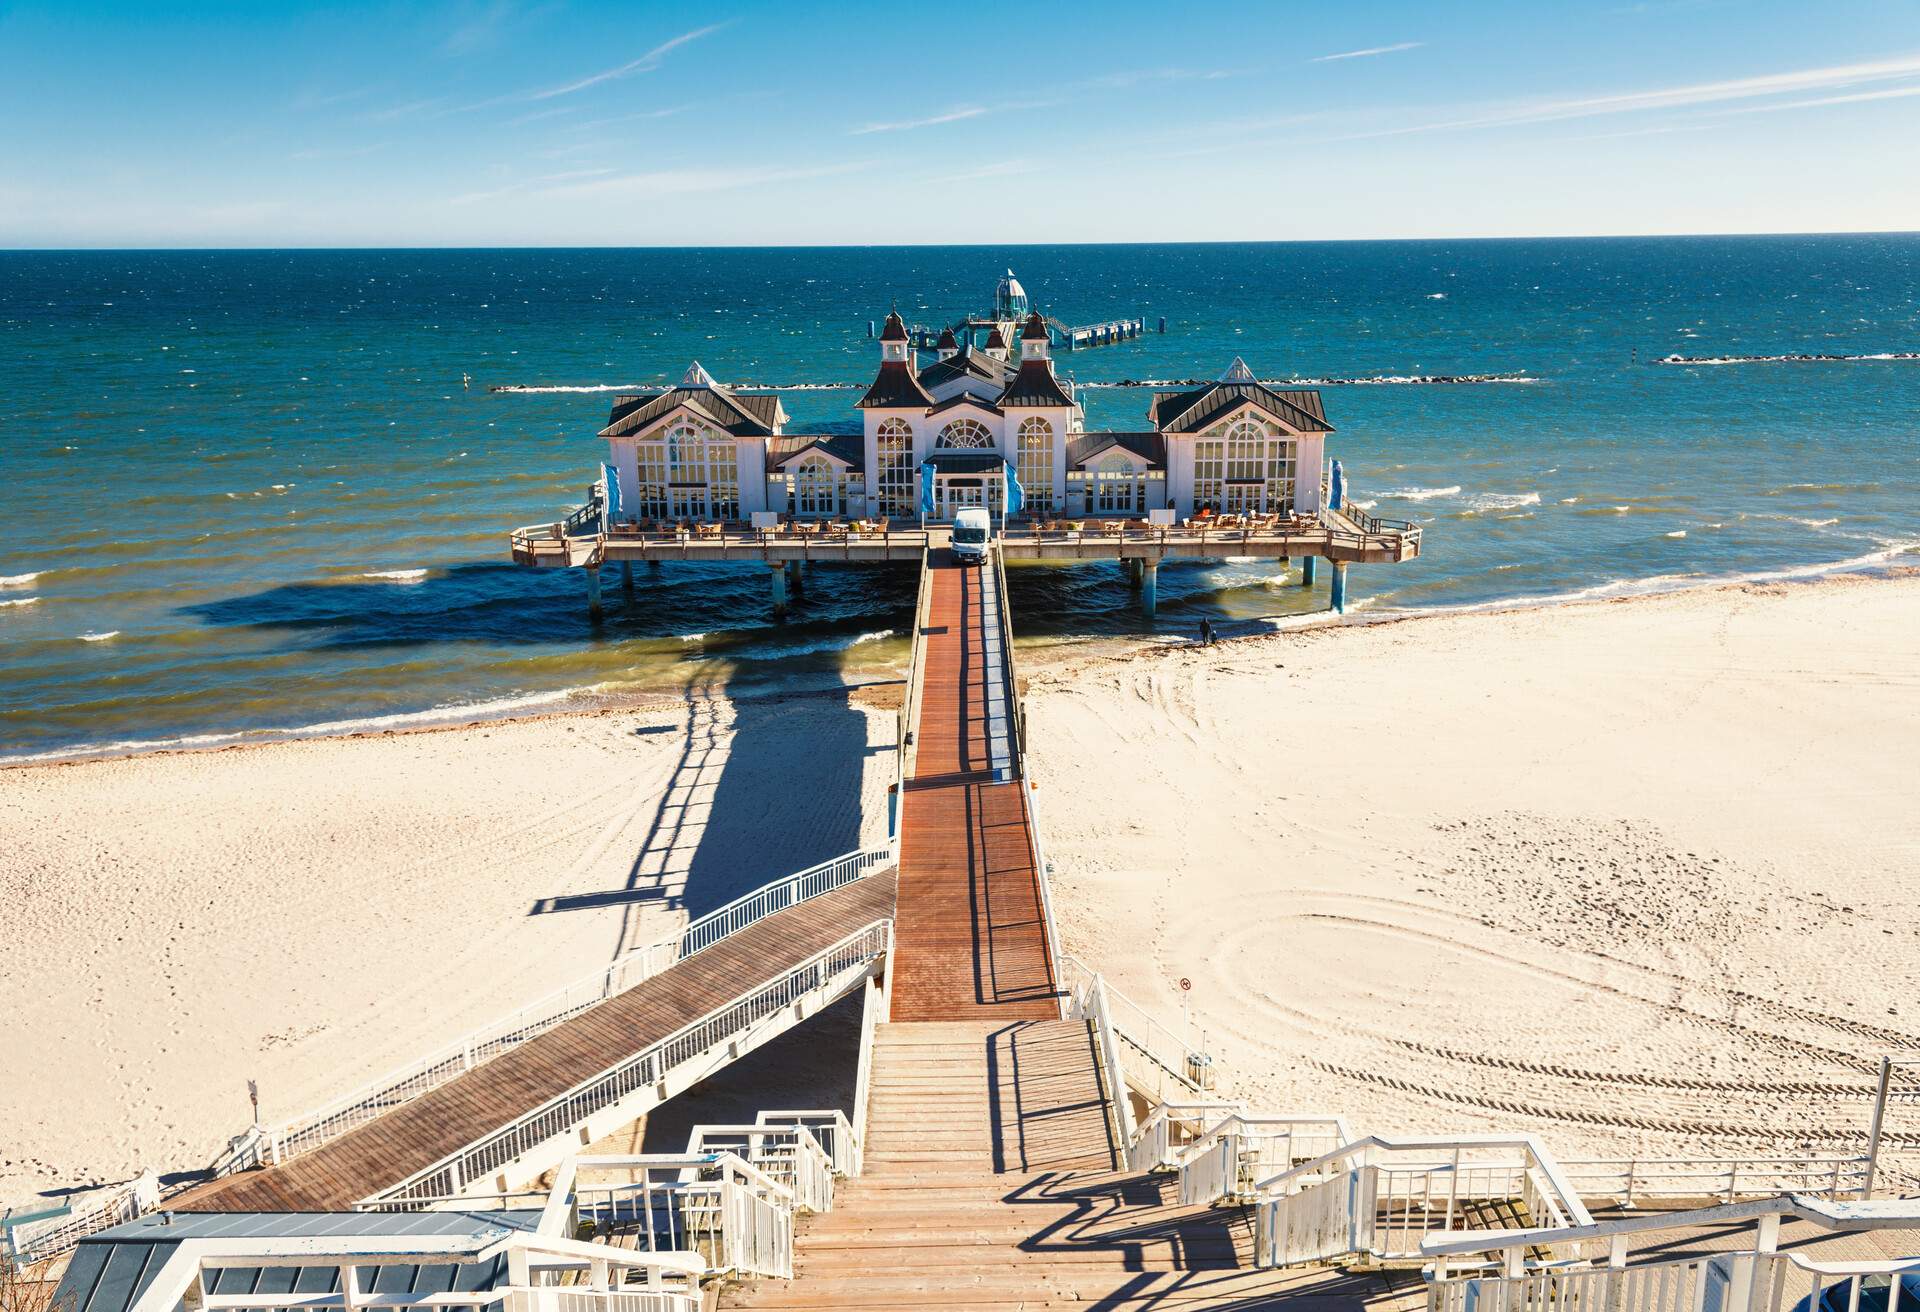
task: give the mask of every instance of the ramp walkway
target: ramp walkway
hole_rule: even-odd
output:
[[[1059,1016],[1056,965],[1050,957],[1027,783],[1021,775],[1005,607],[995,569],[989,564],[961,564],[944,548],[927,555],[917,704],[907,708],[914,744],[913,765],[904,782],[891,1014],[895,1021],[1055,1019]]]
[[[284,1163],[224,1176],[168,1200],[170,1211],[338,1212],[414,1177],[566,1095],[743,996],[743,989],[802,970],[810,987],[820,954],[893,913],[895,877],[882,871],[780,910],[480,1066]],[[570,1099],[530,1132],[544,1139],[563,1134],[598,1108]],[[690,1034],[687,1046],[723,1039],[761,1018],[759,1011],[725,1016],[707,1033]],[[662,1065],[633,1073],[637,1089],[662,1078]],[[467,1182],[455,1175],[436,1193],[457,1194]],[[767,1015],[785,1005],[777,993],[766,1000]]]

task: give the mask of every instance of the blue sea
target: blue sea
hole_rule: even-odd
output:
[[[641,568],[634,597],[591,625],[579,573],[516,570],[505,557],[509,528],[554,519],[594,478],[609,395],[586,389],[671,381],[695,358],[723,381],[864,383],[877,355],[866,326],[896,305],[908,318],[937,323],[983,305],[1008,266],[1042,307],[1070,323],[1144,314],[1146,338],[1063,357],[1079,383],[1215,376],[1238,354],[1264,377],[1342,380],[1498,374],[1503,381],[1451,385],[1358,381],[1325,388],[1355,500],[1428,528],[1417,563],[1352,570],[1349,590],[1365,615],[1625,594],[1702,582],[1920,564],[1920,360],[1897,358],[1920,349],[1920,236],[1876,236],[986,248],[0,253],[0,454],[5,512],[0,549],[0,756],[22,758],[396,725],[700,687],[788,691],[898,673],[915,581],[910,568],[814,566],[785,624],[770,618],[762,567]],[[1326,606],[1273,564],[1223,561],[1164,567],[1157,620],[1143,618],[1118,566],[1016,568],[1010,582],[1023,639],[1191,632],[1203,615],[1243,632]],[[1087,395],[1090,427],[1140,427],[1149,392],[1096,388]],[[852,391],[787,393],[795,428],[851,418]],[[1658,364],[1671,355],[1728,363]]]

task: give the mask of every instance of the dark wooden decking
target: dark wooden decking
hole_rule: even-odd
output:
[[[1048,958],[1025,781],[992,782],[985,705],[994,671],[986,663],[980,611],[983,570],[954,565],[943,551],[934,558],[916,734],[917,756],[904,798],[892,992],[894,1021],[1057,1018],[1054,966]]]
[[[355,1201],[408,1177],[703,1016],[759,982],[770,979],[867,924],[893,915],[896,882],[893,872],[880,872],[771,916],[616,997],[456,1079],[280,1166],[241,1173],[197,1187],[168,1203],[176,1211],[344,1211]]]

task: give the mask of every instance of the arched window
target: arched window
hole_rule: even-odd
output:
[[[684,419],[670,428],[665,437],[670,513],[674,518],[703,518],[707,517],[708,443],[706,432]]]
[[[945,426],[939,433],[936,445],[943,448],[990,448],[995,444],[990,431],[978,421],[970,418],[960,418]]]
[[[1025,496],[1025,509],[1030,512],[1052,512],[1055,508],[1053,483],[1054,429],[1047,419],[1035,416],[1023,420],[1017,429],[1017,471]]]
[[[917,500],[914,486],[913,459],[913,438],[911,426],[903,419],[891,418],[881,422],[876,431],[877,478],[876,485],[882,515],[911,516],[915,511]]]
[[[794,512],[803,517],[829,517],[840,513],[841,482],[836,467],[823,456],[816,454],[802,459],[794,469],[792,489]]]
[[[1142,502],[1143,482],[1139,471],[1132,462],[1118,452],[1114,452],[1101,461],[1095,469],[1096,511],[1102,513],[1139,513],[1143,508]]]

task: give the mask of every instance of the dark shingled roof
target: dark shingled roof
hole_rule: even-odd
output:
[[[951,326],[943,329],[935,347],[940,350],[957,350],[957,340],[951,328]]]
[[[906,362],[900,361],[882,361],[874,381],[857,405],[863,408],[913,407],[924,408],[933,404],[933,398],[916,378]]]
[[[1009,345],[999,325],[996,323],[990,333],[986,345],[987,350],[1007,350]]]
[[[1050,340],[1048,333],[1041,315],[1036,311],[1028,317],[1020,335],[1022,340]]]
[[[864,435],[857,434],[823,434],[785,435],[769,440],[767,457],[769,470],[782,468],[809,452],[817,449],[840,460],[853,470],[864,471]]]
[[[1014,378],[997,400],[1001,407],[1023,406],[1048,406],[1069,407],[1075,404],[1057,379],[1049,362],[1045,360],[1027,360],[1022,362]]]
[[[925,463],[933,465],[939,472],[947,474],[962,474],[986,472],[1003,468],[1006,462],[997,452],[975,449],[937,449],[928,453]]]
[[[957,347],[957,353],[947,360],[936,360],[920,370],[919,377],[921,384],[929,389],[970,375],[1001,386],[1006,383],[1011,367],[1009,363],[969,346]]]
[[[996,405],[962,392],[932,405],[927,412],[931,416],[961,406],[969,405],[994,414],[1001,414],[1000,408]]]
[[[638,432],[684,404],[734,436],[771,436],[780,419],[780,403],[777,394],[739,394],[721,386],[706,387],[677,387],[662,393],[617,396],[602,438]]]
[[[1144,458],[1154,467],[1164,468],[1166,461],[1165,437],[1157,432],[1095,432],[1078,435],[1068,442],[1067,459],[1069,467],[1083,468],[1091,461],[1113,448],[1117,447]]]
[[[884,323],[879,340],[886,342],[903,342],[909,340],[904,322],[896,311],[890,311]]]
[[[1193,432],[1205,428],[1245,404],[1256,404],[1297,430],[1308,432],[1334,432],[1327,420],[1318,390],[1275,390],[1258,383],[1215,383],[1190,391],[1155,393],[1148,413],[1157,430],[1168,432]]]

